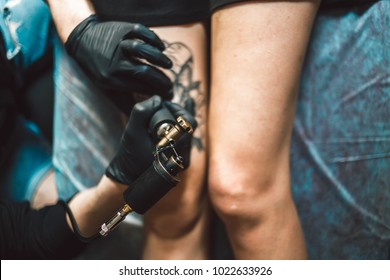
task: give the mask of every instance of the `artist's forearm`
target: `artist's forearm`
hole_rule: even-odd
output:
[[[101,225],[109,219],[117,210],[123,206],[124,202],[123,197],[123,193],[127,186],[115,183],[110,179],[105,176],[104,175],[98,185],[98,186],[81,192],[74,197],[69,204],[69,206],[76,220],[78,226],[83,236],[88,237],[97,233]],[[69,218],[68,223],[71,228],[72,228]]]
[[[65,42],[69,36],[72,30],[83,20],[95,12],[92,3],[88,0],[47,0],[51,13],[59,35],[60,39]]]

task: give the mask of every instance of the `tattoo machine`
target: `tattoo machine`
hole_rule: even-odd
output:
[[[177,143],[182,136],[186,134],[192,134],[194,131],[190,123],[181,116],[175,119],[167,108],[164,107],[154,114],[149,124],[150,132],[157,142],[152,165],[136,180],[132,183],[124,193],[125,205],[105,223],[101,226],[100,235],[105,237],[112,231],[124,220],[127,215],[133,211],[140,214],[144,214],[148,210],[158,201],[173,187],[179,182],[178,173],[184,170],[183,157],[178,154],[175,148]]]

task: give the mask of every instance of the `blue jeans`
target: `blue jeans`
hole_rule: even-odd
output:
[[[18,75],[22,77],[25,70],[34,63],[38,61],[48,50],[51,46],[54,31],[49,11],[46,5],[40,0],[0,0],[0,28],[5,44],[7,58],[15,65]],[[8,155],[0,180],[1,188],[0,192],[2,197],[6,197],[16,201],[29,200],[33,194],[38,183],[52,166],[51,161],[51,148],[46,142],[39,129],[36,125],[21,117],[17,120],[15,129],[9,132],[9,146],[7,146]]]
[[[302,75],[291,153],[291,168],[293,192],[303,226],[310,258],[317,259],[389,259],[390,239],[390,14],[390,1],[380,1],[368,6],[362,6],[353,9],[321,10],[315,24]]]
[[[79,191],[97,184],[110,160],[116,151],[123,128],[123,122],[118,111],[88,80],[79,68],[67,55],[62,45],[54,34],[49,10],[42,0],[0,0],[0,25],[7,49],[7,58],[16,65],[20,76],[31,65],[42,57],[47,51],[51,45],[55,44],[55,69],[54,73],[55,87],[55,112],[53,160],[59,197],[66,200]],[[22,182],[18,178],[23,170],[26,170],[25,178],[34,175],[28,171],[28,163],[39,165],[40,150],[40,132],[36,129],[31,130],[31,123],[20,120],[17,135],[12,136],[16,139],[20,136],[18,143],[14,145],[13,152],[17,158],[19,153],[23,154],[23,161],[17,160],[7,172],[12,176],[6,180],[8,188],[13,190],[23,188],[31,190],[22,195],[22,191],[12,195],[13,199],[31,199],[33,186],[29,183],[15,186],[15,182]],[[26,135],[33,136],[36,146],[33,145]],[[46,152],[42,163],[46,166]]]
[[[3,166],[2,173],[0,180],[0,189],[1,197],[10,199],[14,201],[18,201],[31,200],[38,184],[52,167],[51,152],[51,148],[42,135],[38,127],[33,123],[20,116],[16,122],[16,126],[9,136],[8,156]]]
[[[57,41],[55,45],[55,104],[53,161],[55,169],[56,182],[60,199],[67,199],[77,192],[96,185],[104,173],[110,161],[115,154],[125,125],[122,114],[108,98],[95,86],[89,80],[78,66],[66,53],[61,43]]]
[[[42,0],[0,0],[0,26],[5,42],[7,50],[7,58],[15,63],[21,71],[26,69],[32,64],[41,58],[52,44],[53,32],[54,31],[49,10]]]

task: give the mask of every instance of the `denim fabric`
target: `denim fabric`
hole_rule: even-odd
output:
[[[5,41],[6,53],[7,58],[15,65],[17,75],[19,79],[23,77],[24,72],[31,65],[42,57],[50,47],[53,29],[50,14],[46,5],[40,0],[0,0],[0,29]],[[49,145],[46,143],[39,130],[34,124],[20,117],[13,132],[9,131],[10,145],[7,152],[10,156],[7,160],[0,179],[1,188],[0,192],[2,197],[18,201],[30,199],[39,181],[51,167],[51,151]]]
[[[55,102],[53,163],[55,167],[56,181],[60,198],[67,199],[76,192],[96,185],[104,173],[107,166],[117,150],[124,127],[123,117],[114,104],[95,87],[78,67],[74,61],[68,57],[60,41],[55,44]]]
[[[7,147],[9,155],[5,162],[0,179],[0,193],[2,198],[10,199],[14,201],[19,201],[30,200],[34,193],[37,185],[52,167],[51,154],[51,147],[44,139],[38,127],[33,123],[21,117],[16,121],[16,126],[13,131],[9,136],[10,141]]]
[[[3,32],[3,34],[7,50],[7,58],[13,61],[21,70],[25,70],[29,66],[40,58],[47,50],[50,46],[52,42],[53,27],[49,10],[42,0],[0,0],[0,27]]]
[[[390,1],[379,1],[377,3],[352,9],[321,10],[315,24],[301,80],[301,87],[297,110],[291,154],[292,181],[293,191],[307,242],[310,259],[389,259],[390,237]]]

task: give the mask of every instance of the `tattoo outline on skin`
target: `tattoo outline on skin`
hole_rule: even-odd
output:
[[[164,52],[172,61],[173,65],[168,74],[173,82],[173,87],[174,97],[172,101],[179,104],[184,107],[191,113],[194,115],[198,123],[198,129],[196,130],[192,140],[192,146],[194,146],[200,151],[204,150],[203,140],[205,136],[205,121],[201,113],[206,105],[206,98],[200,89],[201,81],[193,81],[193,54],[188,46],[181,42],[177,42],[169,43],[164,41],[166,48]]]

